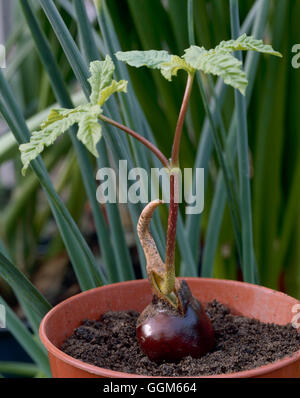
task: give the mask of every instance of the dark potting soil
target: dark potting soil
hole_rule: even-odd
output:
[[[139,315],[136,311],[108,312],[103,315],[99,321],[91,320],[85,320],[64,343],[61,348],[66,354],[83,361],[104,368],[129,373],[153,376],[195,376],[237,372],[252,369],[275,361],[279,359],[290,355],[300,349],[300,335],[291,324],[283,326],[263,323],[257,320],[231,314],[229,309],[215,300],[206,306],[206,311],[212,322],[215,331],[216,343],[214,350],[199,359],[187,357],[176,363],[164,362],[159,364],[152,362],[144,355],[139,346],[136,337],[136,322]]]

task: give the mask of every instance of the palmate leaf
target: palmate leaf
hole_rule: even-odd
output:
[[[185,55],[181,57],[175,55],[171,55],[166,51],[157,51],[153,50],[147,51],[139,51],[117,52],[116,56],[118,60],[126,62],[129,65],[138,68],[144,66],[154,69],[159,69],[164,77],[171,82],[172,76],[176,76],[179,70],[184,70],[190,74],[194,73],[197,69],[205,73],[219,76],[223,79],[225,83],[237,89],[244,95],[248,82],[246,75],[242,68],[242,63],[230,53],[240,50],[250,50],[282,57],[283,56],[269,45],[265,45],[262,41],[244,34],[235,40],[222,41],[218,46],[211,50],[207,50],[203,47],[199,47],[194,45],[185,50]]]
[[[88,80],[91,86],[90,104],[81,105],[74,109],[66,109],[64,108],[52,109],[47,119],[41,125],[41,130],[33,132],[29,143],[23,144],[19,147],[23,164],[22,174],[24,175],[31,161],[43,152],[44,148],[53,144],[56,139],[73,125],[78,122],[79,128],[77,137],[94,156],[98,157],[97,144],[101,138],[102,134],[102,128],[98,121],[101,114],[103,105],[111,95],[117,92],[127,92],[127,81],[123,80],[118,82],[112,79],[115,67],[110,57],[108,55],[104,61],[95,61],[90,63],[90,70],[91,76]]]
[[[225,83],[239,90],[244,95],[248,82],[245,72],[241,68],[242,64],[243,63],[227,52],[211,50],[207,51],[204,47],[192,46],[185,51],[184,57],[186,61],[190,66],[207,74],[211,74],[222,77]]]

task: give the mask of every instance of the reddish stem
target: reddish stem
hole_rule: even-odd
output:
[[[175,259],[176,237],[176,232],[178,213],[179,184],[178,179],[178,173],[175,169],[170,177],[170,204],[168,222],[168,224],[166,254],[166,266],[168,275],[175,274]],[[177,123],[172,150],[171,167],[179,168],[179,156],[181,139],[183,126],[193,85],[194,74],[189,74],[188,77],[184,96]]]
[[[170,203],[168,221],[167,239],[166,258],[166,269],[168,273],[174,271],[175,258],[176,238],[176,232],[178,213],[178,176],[176,172],[170,176]]]
[[[179,163],[179,157],[180,145],[183,127],[184,122],[192,89],[194,75],[189,73],[188,77],[185,92],[180,111],[176,127],[173,145],[172,150],[172,166],[174,167],[178,167]]]
[[[170,167],[169,161],[167,159],[159,149],[149,141],[145,138],[133,130],[109,118],[103,115],[100,115],[100,119],[118,128],[123,131],[132,136],[139,141],[154,153],[161,162],[163,166],[169,169]]]

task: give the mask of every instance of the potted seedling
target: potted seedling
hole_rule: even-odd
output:
[[[159,70],[165,79],[170,81],[181,70],[187,74],[187,82],[175,132],[170,160],[155,146],[144,137],[131,129],[107,117],[103,111],[103,106],[110,96],[118,92],[126,92],[127,82],[113,80],[114,63],[108,55],[104,61],[95,61],[90,64],[90,81],[91,89],[90,102],[73,109],[53,109],[48,118],[41,126],[41,130],[32,133],[30,142],[20,146],[24,174],[32,159],[36,158],[46,146],[51,145],[60,135],[74,124],[78,124],[77,137],[93,155],[98,156],[97,144],[101,138],[102,124],[109,123],[138,140],[154,153],[168,171],[170,178],[170,197],[165,262],[161,258],[149,229],[153,212],[163,201],[156,200],[148,204],[142,212],[137,227],[138,235],[146,257],[148,280],[128,282],[101,287],[73,297],[60,304],[47,314],[42,323],[40,331],[41,339],[48,349],[53,375],[58,377],[103,376],[116,377],[129,376],[129,374],[104,369],[73,358],[61,350],[61,345],[85,319],[97,319],[106,311],[137,310],[140,314],[136,323],[136,336],[142,351],[154,363],[179,361],[187,357],[198,359],[215,349],[216,335],[211,321],[204,310],[204,303],[216,299],[244,315],[257,318],[262,321],[282,324],[290,322],[290,311],[296,300],[262,287],[229,281],[221,281],[197,278],[177,279],[175,273],[175,254],[179,188],[179,160],[181,136],[196,71],[221,77],[225,83],[245,94],[248,82],[241,62],[232,55],[234,51],[249,50],[280,56],[271,46],[244,34],[236,40],[223,41],[216,47],[210,50],[195,45],[188,48],[183,56],[171,55],[166,51],[140,51],[118,52],[115,58],[137,68],[146,67]],[[289,368],[290,375],[297,374],[300,356],[299,352],[292,357],[254,370],[238,373],[243,376],[251,376],[275,373],[283,367]],[[271,310],[271,306],[279,306],[275,311]]]

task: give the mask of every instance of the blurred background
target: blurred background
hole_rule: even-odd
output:
[[[249,93],[246,98],[248,109],[248,130],[254,250],[257,267],[257,282],[300,299],[300,131],[299,114],[300,92],[300,69],[292,68],[292,47],[300,41],[300,2],[296,0],[244,0],[239,2],[242,30],[249,34],[254,33],[283,54],[282,60],[261,54],[254,60],[246,57],[246,68],[250,83]],[[16,138],[5,120],[0,115],[0,244],[7,257],[53,305],[81,290],[79,281],[39,180],[32,171],[24,178],[21,174],[21,163]],[[220,181],[221,176],[198,86],[195,83],[183,136],[181,155],[181,167],[205,167],[206,177],[204,213],[189,220],[182,211],[179,227],[181,240],[177,255],[178,274],[189,275],[189,258],[194,262],[197,275],[243,280],[224,186]],[[92,1],[70,0],[55,0],[54,4],[66,27],[86,62],[93,59],[86,43],[78,15],[79,7],[84,5],[100,60],[114,49],[131,50],[167,49],[174,54],[182,55],[191,43],[191,26],[188,19],[188,0],[108,0],[101,3],[100,19]],[[80,83],[60,38],[43,6],[47,1],[0,0],[0,43],[6,46],[7,66],[2,72],[26,121],[29,130],[36,130],[54,104],[61,102],[54,87],[30,27],[27,4],[44,34],[69,96],[76,105],[86,102]],[[165,154],[170,154],[172,138],[185,85],[185,75],[180,73],[171,85],[158,72],[142,69],[128,69],[131,104],[111,103],[110,107],[124,119],[140,126]],[[93,204],[86,192],[86,185],[81,171],[82,161],[67,134],[59,143],[46,150],[43,159],[54,186],[87,242],[104,274],[110,274],[95,225]],[[114,252],[125,250],[124,257],[131,265],[133,271],[108,281],[145,277],[142,256],[136,240],[135,223],[141,207],[137,207],[136,213],[124,205],[116,209],[98,206],[110,233],[109,238]],[[197,45],[212,48],[220,42],[231,38],[229,0],[195,0],[193,4],[195,41]],[[234,104],[234,92],[215,80],[202,76],[210,104],[217,103],[218,112],[213,113],[225,152],[236,169],[235,154],[230,133],[235,131]],[[0,361],[32,361],[20,347],[8,348],[9,330],[0,330]],[[15,291],[0,276],[0,295],[26,327],[31,331]],[[160,249],[164,249],[164,234],[168,209],[164,209],[155,223],[157,236],[161,238]],[[19,369],[19,374],[27,376],[39,374],[39,368],[34,364]],[[130,140],[129,147],[134,164],[141,164]],[[112,149],[113,143],[106,140],[109,160],[118,153]],[[94,172],[90,175],[95,184],[96,169],[101,165],[90,159]],[[189,247],[186,259],[182,241]],[[7,365],[2,372],[0,367],[0,373],[10,373]],[[150,167],[154,160],[144,159]],[[18,369],[15,363],[12,373]]]

